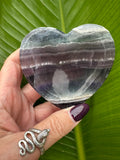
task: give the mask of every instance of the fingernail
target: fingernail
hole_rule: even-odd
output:
[[[71,107],[70,114],[74,121],[77,121],[75,122],[79,121],[87,114],[89,110],[89,106],[87,104],[83,103],[84,104],[77,105],[72,108]]]

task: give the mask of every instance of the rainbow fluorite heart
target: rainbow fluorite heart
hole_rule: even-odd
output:
[[[69,33],[65,34],[58,30],[54,28],[50,27],[41,27],[30,32],[23,40],[20,49],[20,55],[21,67],[24,74],[29,83],[33,86],[34,89],[48,101],[49,101],[61,108],[67,107],[77,103],[81,103],[93,95],[97,90],[103,83],[107,77],[109,73],[113,63],[115,54],[115,48],[113,39],[111,35],[108,30],[103,27],[99,25],[93,24],[86,24],[75,28],[71,31]]]

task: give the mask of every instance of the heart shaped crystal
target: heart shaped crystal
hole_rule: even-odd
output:
[[[33,86],[35,90],[47,100],[55,104],[61,108],[67,107],[74,104],[79,103],[84,101],[93,95],[96,91],[103,83],[111,69],[113,63],[115,52],[114,42],[112,37],[108,30],[103,27],[99,25],[93,24],[85,24],[73,29],[73,30],[66,34],[54,28],[50,27],[43,27],[36,29],[32,31],[23,39],[20,50],[20,58],[22,70],[29,83]]]

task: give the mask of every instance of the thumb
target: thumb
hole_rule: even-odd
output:
[[[82,119],[87,113],[89,110],[89,106],[86,104],[80,104],[82,105],[77,105],[69,108],[60,110],[52,114],[46,119],[34,126],[34,128],[42,130],[46,129],[50,129],[49,135],[48,136],[46,140],[45,146],[44,147],[46,151],[49,147],[50,147],[56,142],[71,131]]]

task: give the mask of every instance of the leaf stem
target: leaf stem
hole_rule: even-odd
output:
[[[77,148],[78,156],[78,160],[86,160],[84,148],[83,141],[82,133],[81,128],[81,124],[78,124],[75,128],[75,135]]]
[[[59,5],[60,11],[61,23],[61,27],[63,32],[65,33],[65,31],[66,33],[64,20],[63,9],[61,0],[59,0]]]

